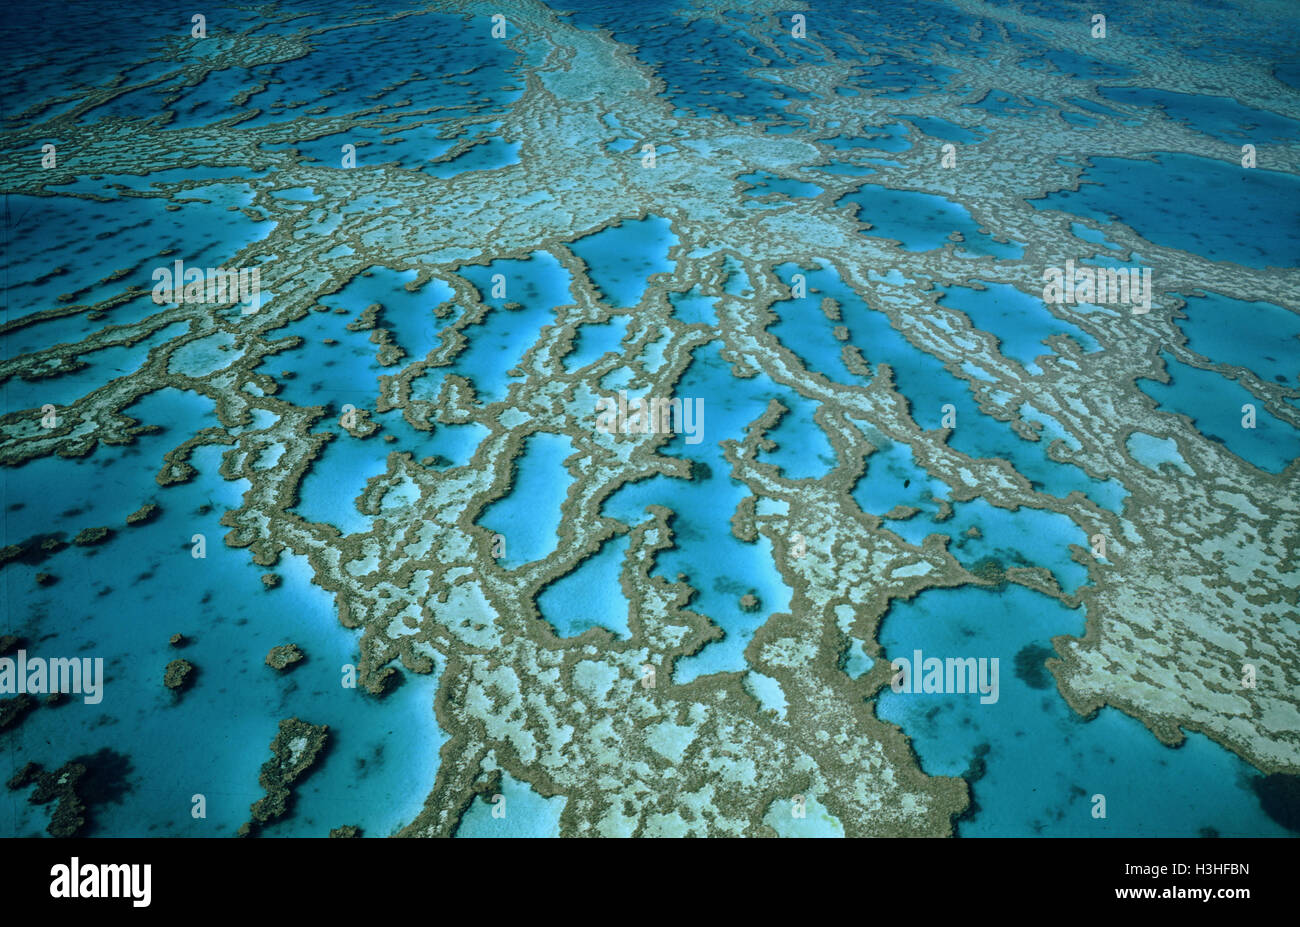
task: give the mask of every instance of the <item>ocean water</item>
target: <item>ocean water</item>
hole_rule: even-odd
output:
[[[502,260],[479,266],[463,266],[458,274],[474,287],[485,312],[462,332],[464,339],[448,363],[445,359],[429,367],[413,382],[413,398],[436,402],[449,374],[464,377],[470,381],[480,402],[491,403],[505,399],[510,385],[509,371],[515,368],[535,341],[544,326],[555,320],[557,307],[569,303],[569,275],[551,254],[538,254],[523,260]]]
[[[215,420],[210,399],[166,388],[130,407],[130,414],[166,430],[123,448],[102,447],[83,461],[44,459],[6,473],[6,523],[10,538],[26,538],[62,524],[113,525],[116,534],[100,547],[64,549],[38,565],[15,563],[6,568],[6,601],[23,607],[8,613],[33,656],[92,655],[105,661],[104,696],[99,705],[83,704],[73,695],[61,705],[39,707],[21,727],[6,734],[5,778],[29,760],[53,770],[73,757],[89,757],[96,790],[105,797],[89,815],[87,833],[105,835],[231,836],[248,817],[249,805],[261,795],[256,780],[280,718],[294,717],[331,727],[330,760],[299,794],[294,815],[268,829],[267,834],[322,837],[332,828],[351,823],[376,836],[390,834],[420,809],[422,789],[431,789],[443,736],[430,709],[436,677],[416,677],[383,702],[343,686],[343,666],[357,664],[358,634],[339,626],[332,595],[312,583],[312,569],[302,558],[289,556],[271,570],[253,565],[246,552],[222,544],[224,511],[239,506],[246,483],[221,479],[219,447],[202,447],[191,460],[199,474],[190,482],[162,489],[153,478],[176,430]],[[46,811],[20,802],[2,802],[4,833],[26,836],[44,833]],[[197,667],[195,683],[179,696],[162,686],[164,667],[179,656]],[[272,646],[299,643],[307,659],[283,676],[263,663]],[[145,525],[124,526],[124,517],[148,501],[160,505],[160,516]],[[281,586],[268,592],[259,579],[267,571],[281,576]],[[207,818],[191,817],[195,794],[206,799]],[[42,570],[57,578],[53,585],[40,588],[33,577]],[[205,557],[193,557],[196,534],[204,536]],[[167,644],[175,632],[188,639],[181,649]]]
[[[1042,661],[1052,654],[1052,636],[1082,633],[1083,610],[1069,611],[1036,592],[1015,586],[1000,592],[968,587],[928,591],[909,602],[895,604],[882,625],[880,639],[888,658],[911,658],[918,648],[926,658],[959,655],[998,660],[998,700],[985,705],[978,694],[883,693],[878,700],[877,716],[899,725],[910,737],[927,773],[967,777],[975,800],[970,814],[959,821],[957,831],[961,836],[1197,836],[1207,827],[1222,836],[1287,835],[1261,808],[1249,781],[1258,775],[1245,763],[1194,732],[1176,749],[1160,745],[1141,723],[1108,707],[1086,721],[1066,707]],[[1097,794],[1106,798],[1106,817],[1093,817]]]
[[[623,637],[628,637],[628,601],[621,588],[621,575],[629,541],[625,537],[605,541],[596,553],[583,560],[577,568],[543,589],[537,599],[537,606],[543,618],[554,626],[557,634],[562,637],[574,637],[593,627],[603,627]]]
[[[1243,173],[1239,165],[1183,153],[1153,152],[1143,159],[1093,158],[1079,191],[1055,194],[1035,203],[1043,208],[1059,209],[1104,223],[1121,220],[1150,241],[1220,261],[1230,261],[1250,267],[1294,267],[1300,260],[1300,223],[1293,211],[1275,208],[1274,203],[1293,202],[1300,193],[1300,180],[1291,174],[1260,168]],[[1215,221],[1225,202],[1230,202],[1241,219],[1235,222]]]
[[[616,308],[627,308],[635,305],[644,291],[648,279],[654,274],[671,272],[672,265],[667,256],[675,241],[668,220],[650,215],[639,221],[618,223],[574,242],[570,249],[588,265],[592,281],[610,305]]]
[[[920,350],[893,326],[888,316],[871,308],[829,268],[811,271],[789,263],[775,269],[779,279],[791,285],[796,272],[804,275],[811,297],[774,303],[772,310],[780,319],[768,329],[818,373],[840,383],[862,382],[862,377],[851,372],[843,361],[842,343],[833,333],[837,323],[847,328],[847,342],[859,348],[868,364],[887,363],[899,391],[915,403],[914,397],[927,397],[925,406],[914,405],[912,411],[919,424],[933,428],[942,423],[945,404],[953,405],[956,423],[948,444],[973,457],[1013,460],[1017,470],[1050,495],[1065,496],[1077,489],[1107,508],[1117,509],[1125,494],[1116,480],[1091,477],[1076,466],[1060,463],[1046,456],[1048,441],[1029,442],[980,408],[967,382],[953,375],[935,356]],[[1003,344],[1003,353],[1032,363],[1032,358],[1049,352],[1041,340],[1051,334],[1067,334],[1083,346],[1094,347],[1095,341],[1084,331],[1055,319],[1041,304],[1011,287],[986,287],[982,292],[965,288],[947,291],[940,302],[978,316],[977,327],[1015,339],[1010,350]],[[829,321],[819,307],[823,298],[834,300],[840,312],[840,323]]]
[[[959,836],[1294,836],[1296,756],[1296,692],[1261,686],[1249,715],[1218,715],[1176,749],[1161,745],[1139,716],[1164,702],[1077,716],[1046,666],[1060,637],[1082,638],[1089,607],[1109,617],[1106,645],[1168,644],[1162,624],[1125,596],[1120,556],[1102,568],[1085,555],[1096,532],[1142,549],[1146,600],[1179,600],[1193,617],[1152,684],[1191,701],[1238,673],[1236,637],[1264,647],[1296,678],[1293,540],[1300,452],[1300,64],[1300,13],[1284,4],[1197,7],[1118,1],[1108,38],[1089,35],[1089,12],[1066,0],[823,2],[807,10],[592,0],[433,9],[388,0],[361,8],[332,0],[205,7],[205,35],[170,4],[69,2],[4,9],[0,351],[0,478],[4,504],[1,627],[34,656],[102,658],[105,699],[43,703],[0,733],[0,780],[30,763],[86,765],[87,836],[232,836],[247,819],[281,719],[329,725],[328,745],[263,836],[304,838],[353,824],[372,837],[412,830],[464,837],[545,837],[580,833],[854,835],[878,824],[861,806],[838,818],[821,790],[798,818],[786,810],[809,770],[840,797],[860,787],[795,707],[825,684],[900,728],[914,750],[881,783],[964,775],[974,803],[950,827]],[[623,390],[704,403],[702,441],[669,434],[653,452],[593,428],[592,400]],[[999,660],[999,697],[861,690],[873,667],[915,652]],[[1043,275],[1070,259],[1079,267],[1152,270],[1152,308],[1044,302]],[[258,270],[257,311],[246,300],[154,302],[155,270]],[[871,589],[848,588],[835,559],[800,573],[788,550],[807,506],[833,541],[863,541]],[[797,657],[788,679],[752,666],[745,651],[774,617],[795,607],[842,631],[777,647]],[[634,679],[646,661],[673,667],[669,678],[575,714],[568,666],[605,681]],[[438,787],[501,770],[499,786],[446,822],[425,801]],[[0,837],[44,835],[51,811],[15,788],[0,803]],[[642,585],[631,568],[651,504],[669,508],[672,536]],[[671,591],[721,633],[691,653],[672,652]],[[966,580],[1014,566],[1046,569],[1062,595]],[[886,603],[876,641],[861,640],[833,604]],[[385,696],[355,683],[363,650],[396,672]],[[282,674],[264,663],[269,649],[294,642],[307,658]],[[164,667],[181,657],[196,667],[184,692],[163,687]],[[736,454],[774,401],[786,410],[748,454]],[[562,538],[603,538],[579,562],[558,562]],[[753,504],[758,540],[736,538],[732,518]],[[1129,682],[1105,665],[1088,681],[1114,694]],[[592,793],[636,792],[608,818]],[[725,814],[702,813],[710,789],[728,791]],[[378,427],[362,438],[342,425],[353,411]],[[113,529],[100,544],[67,543],[97,526]],[[874,735],[848,720],[849,747]],[[1168,525],[1196,542],[1169,550]]]
[[[1023,247],[1016,243],[1002,243],[985,233],[963,206],[937,195],[885,188],[867,183],[855,193],[844,196],[843,203],[858,205],[862,217],[873,227],[864,234],[897,240],[903,249],[911,251],[927,251],[939,248],[955,233],[960,233],[964,240],[961,249],[977,254],[1005,258],[1017,258],[1023,254]]]
[[[708,440],[691,446],[682,433],[670,440],[664,453],[690,460],[693,469],[691,481],[660,476],[627,484],[606,500],[601,512],[633,528],[647,520],[645,510],[648,505],[661,505],[673,510],[674,546],[657,557],[654,574],[673,581],[682,574],[695,592],[688,607],[707,616],[725,632],[723,638],[708,643],[697,653],[677,661],[673,681],[683,684],[710,673],[742,671],[746,665],[743,652],[754,632],[770,614],[788,608],[791,592],[771,561],[771,542],[763,537],[753,544],[740,541],[732,534],[730,520],[740,502],[750,493],[732,477],[721,445]],[[761,378],[735,382],[715,343],[699,349],[675,393],[682,399],[706,398],[706,435],[743,437],[745,427],[763,414],[772,398],[793,407],[796,397]],[[742,611],[739,600],[751,591],[760,601],[758,612]]]
[[[508,567],[539,561],[554,551],[558,543],[557,531],[561,521],[561,509],[572,481],[564,463],[573,452],[571,439],[566,436],[539,432],[530,436],[516,464],[514,479],[506,494],[486,510],[480,519],[480,524],[506,537],[506,555],[499,559]]]

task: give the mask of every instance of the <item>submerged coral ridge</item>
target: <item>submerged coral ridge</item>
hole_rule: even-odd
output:
[[[1084,720],[1116,708],[1168,746],[1202,736],[1263,775],[1300,776],[1300,329],[1299,224],[1275,202],[1300,184],[1300,101],[1292,75],[1274,71],[1298,23],[1286,10],[1259,7],[1266,24],[1204,11],[1199,36],[1175,0],[1128,7],[1102,37],[1081,7],[963,0],[806,8],[800,32],[787,6],[756,0],[724,13],[683,4],[652,17],[629,4],[464,1],[425,8],[285,4],[208,10],[205,32],[143,7],[122,17],[160,40],[137,60],[117,50],[83,76],[17,83],[1,152],[8,233],[0,460],[8,472],[61,474],[48,503],[12,495],[0,566],[11,575],[6,630],[32,639],[53,628],[77,558],[100,564],[157,531],[170,552],[130,587],[144,613],[163,608],[151,595],[223,544],[242,557],[253,622],[323,589],[332,597],[334,626],[286,625],[250,644],[247,661],[272,699],[261,719],[273,724],[304,677],[339,689],[335,650],[350,652],[341,690],[376,711],[433,713],[439,736],[406,762],[428,773],[429,791],[391,830],[420,837],[489,832],[498,818],[565,835],[948,835],[975,815],[971,790],[1004,788],[994,703],[967,773],[929,753],[922,722],[884,711],[904,649],[881,630],[907,615],[945,622],[937,598],[959,588],[1060,609],[1063,623],[1007,651],[941,655],[1001,658],[1006,682],[1063,701]],[[294,709],[330,724],[282,721],[267,764],[254,751],[237,762],[250,830],[274,833],[302,808],[318,836],[387,833],[391,826],[290,791],[331,788],[349,725],[314,707]],[[196,664],[163,655],[176,613],[161,616],[149,692],[165,660],[170,712],[218,702],[246,668],[203,651],[207,618],[186,613],[174,643],[197,648]],[[112,520],[82,499],[120,490],[86,485],[86,467],[147,448],[157,456]],[[4,739],[55,721],[23,695],[0,710]],[[1103,282],[1132,267],[1128,302],[1106,301]],[[1054,302],[1044,284],[1069,266],[1071,296]],[[376,748],[356,769],[389,763]]]

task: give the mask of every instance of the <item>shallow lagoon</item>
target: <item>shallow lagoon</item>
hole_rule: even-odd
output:
[[[28,759],[54,769],[75,756],[90,755],[93,779],[104,798],[91,806],[91,834],[229,836],[248,818],[250,804],[262,795],[257,778],[280,718],[298,717],[331,727],[331,742],[318,767],[301,782],[296,814],[268,828],[267,834],[324,836],[331,827],[357,823],[370,835],[385,835],[413,819],[433,782],[442,741],[431,708],[436,677],[407,675],[407,682],[382,702],[342,685],[342,666],[357,663],[357,634],[338,625],[332,596],[313,584],[307,562],[289,554],[273,569],[253,565],[249,552],[225,546],[221,514],[241,504],[243,481],[227,482],[217,472],[222,448],[202,447],[191,459],[199,474],[192,482],[161,489],[153,479],[181,430],[212,417],[212,401],[169,389],[148,396],[130,410],[137,419],[167,429],[124,448],[101,447],[84,461],[45,459],[7,473],[7,537],[14,541],[63,526],[111,525],[117,534],[99,547],[69,547],[36,566],[17,562],[6,567],[6,610],[32,656],[102,656],[107,677],[102,702],[91,706],[72,696],[56,707],[40,706],[6,738],[2,775],[7,778]],[[50,809],[15,801],[0,803],[0,833],[43,834]],[[164,666],[182,656],[198,668],[194,685],[178,697],[162,685]],[[292,641],[300,644],[308,659],[282,676],[263,663],[269,648]],[[142,526],[125,526],[125,517],[149,500],[162,506],[158,518]],[[207,796],[207,819],[190,817],[192,795]],[[266,571],[280,574],[282,585],[267,592],[259,578]],[[181,650],[168,645],[168,638],[179,631],[192,641]],[[191,556],[196,533],[205,537],[206,558]],[[51,587],[36,586],[38,569],[58,577]]]
[[[1074,713],[1056,691],[1055,680],[1041,663],[1052,654],[1051,637],[1083,634],[1084,612],[1069,610],[1038,593],[1014,585],[995,592],[973,586],[928,590],[909,602],[895,602],[881,625],[880,640],[887,658],[908,657],[919,647],[926,656],[999,658],[999,700],[982,705],[978,695],[894,693],[887,687],[878,698],[877,715],[900,725],[911,738],[924,770],[931,775],[969,776],[977,809],[957,825],[962,836],[1197,836],[1207,827],[1224,836],[1255,835],[1283,836],[1286,832],[1263,812],[1249,782],[1260,775],[1234,755],[1198,733],[1188,734],[1186,743],[1176,750],[1162,745],[1135,719],[1108,707],[1087,722]],[[1107,818],[1092,818],[1092,795],[1106,795]]]

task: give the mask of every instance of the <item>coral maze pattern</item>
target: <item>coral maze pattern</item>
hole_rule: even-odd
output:
[[[1300,294],[1297,273],[1300,104],[1294,5],[1107,2],[1102,8],[1034,0],[736,5],[513,1],[509,3],[209,5],[196,20],[166,4],[5,9],[3,417],[5,656],[103,658],[103,701],[5,689],[0,736],[10,794],[0,833],[357,835],[800,835],[1289,833],[1299,772]],[[1008,672],[991,704],[970,693],[897,691],[895,658],[998,658]],[[1107,303],[1101,281],[1134,268],[1133,276],[1129,304]],[[649,425],[635,413],[640,397],[682,400]],[[1045,286],[1054,268],[1074,291],[1055,302]]]

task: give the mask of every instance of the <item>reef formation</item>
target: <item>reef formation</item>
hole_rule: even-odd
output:
[[[240,501],[221,512],[225,544],[249,555],[269,596],[284,594],[285,563],[302,561],[356,641],[357,698],[393,693],[404,676],[437,676],[436,723],[445,736],[431,792],[403,835],[452,836],[477,795],[498,795],[505,773],[543,798],[562,797],[562,835],[773,834],[790,806],[814,800],[847,836],[948,835],[970,804],[970,777],[926,775],[904,729],[876,715],[893,671],[878,632],[891,607],[936,588],[1021,586],[1082,612],[1085,631],[1003,659],[1087,718],[1107,705],[1139,719],[1166,745],[1198,731],[1267,774],[1300,775],[1300,565],[1300,464],[1262,467],[1150,397],[1138,380],[1168,382],[1174,365],[1225,376],[1282,431],[1300,429],[1295,353],[1284,378],[1206,356],[1185,331],[1189,299],[1211,293],[1297,311],[1300,285],[1295,268],[1190,250],[1156,232],[1044,206],[1044,197],[1084,192],[1091,158],[1150,163],[1170,153],[1241,168],[1241,145],[1104,90],[1118,86],[1177,96],[1229,85],[1237,105],[1300,121],[1300,100],[1265,64],[1154,27],[1181,4],[1158,3],[1097,39],[1085,13],[1049,18],[1014,5],[958,0],[890,14],[806,9],[806,32],[792,35],[789,4],[744,3],[743,16],[681,7],[667,17],[677,35],[736,34],[749,50],[739,76],[774,97],[715,89],[699,103],[623,32],[530,1],[507,5],[502,39],[493,38],[495,5],[460,1],[441,11],[333,11],[328,21],[274,4],[228,27],[210,13],[202,38],[180,28],[129,77],[23,105],[0,153],[6,192],[39,209],[57,199],[85,209],[145,200],[186,215],[206,204],[257,229],[221,266],[257,269],[260,299],[210,299],[212,280],[170,304],[152,295],[154,266],[208,267],[168,237],[120,256],[120,268],[87,277],[77,265],[26,267],[27,280],[67,289],[0,327],[7,343],[33,346],[0,362],[0,376],[32,399],[0,415],[0,464],[92,459],[155,434],[131,407],[166,388],[205,397],[216,411],[157,461],[157,502],[131,498],[127,529],[60,524],[53,536],[5,537],[5,569],[72,557],[63,538],[99,557],[168,513],[168,494],[197,478],[204,448],[220,449],[219,477],[240,487]],[[656,565],[679,544],[680,511],[652,502],[634,519],[608,514],[623,489],[653,480],[739,488],[721,521],[728,536],[762,556],[787,605],[741,574],[727,600],[746,624],[724,629],[687,572],[668,578]],[[455,55],[469,36],[501,82],[464,107],[439,105],[431,65],[385,68],[362,105],[339,91],[245,80],[326,54],[331,42],[407,30],[439,64],[441,82],[479,80]],[[1042,301],[1044,272],[1073,260],[1154,268],[1146,311],[1070,300],[1045,306],[1051,328],[1028,360],[947,296],[956,287]],[[709,362],[728,382],[780,391],[731,433],[714,430],[731,386],[703,394],[703,447],[722,448],[713,468],[670,428],[599,428],[602,398],[678,396]],[[487,526],[493,506],[510,496],[537,438],[565,441],[562,503],[546,555],[519,563],[506,555],[531,529]],[[609,546],[619,544],[620,625],[561,635],[538,601]],[[288,813],[293,784],[325,756],[326,727],[282,720],[245,834]],[[1041,537],[1033,560],[958,557],[989,530],[943,526],[974,499],[1002,513],[1053,513],[1069,530]],[[365,528],[302,514],[312,470],[352,446],[378,466],[339,503]],[[667,244],[626,301],[616,295],[618,252],[591,257],[602,232],[663,227]],[[866,509],[854,492],[891,448],[906,448],[928,490]],[[1248,136],[1267,171],[1300,176],[1300,149],[1261,132]],[[738,641],[737,665],[678,681],[679,665],[724,640]],[[506,362],[494,380],[465,361],[503,318]],[[795,477],[774,455],[814,456],[799,442],[815,430],[828,449],[819,473]],[[406,281],[354,311],[338,303],[381,270]],[[1007,454],[959,442],[977,417],[1002,423]],[[790,347],[785,321],[824,335],[829,368]],[[347,350],[364,354],[365,379],[336,376],[322,359]],[[939,216],[934,241],[890,218],[927,209]],[[588,334],[614,324],[623,332],[601,355],[579,354]],[[116,376],[88,364],[110,349],[134,360]],[[499,165],[456,167],[492,145],[514,152]],[[177,690],[194,682],[188,660],[172,660],[164,684]],[[303,656],[293,644],[268,652],[265,664],[286,671]],[[0,728],[16,725],[35,705],[0,703]],[[1133,441],[1169,448],[1164,460],[1144,465]],[[213,84],[226,90],[205,110],[188,92]],[[460,460],[437,438],[478,435]],[[407,138],[444,151],[408,164]],[[813,423],[794,440],[782,430],[806,407]],[[431,337],[427,352],[409,354],[411,327]],[[69,796],[58,827],[70,833],[79,805]],[[933,365],[929,380],[910,372],[912,351]],[[780,690],[778,708],[755,695],[755,682]],[[867,663],[856,677],[844,671],[854,645]],[[932,517],[933,529],[908,541],[903,528]],[[416,322],[396,311],[411,296],[422,300]],[[712,319],[687,314],[687,298],[707,302]],[[557,297],[541,293],[543,270],[561,281]],[[1066,589],[1055,563],[1087,577]],[[54,138],[60,156],[43,167],[41,146]],[[157,114],[128,109],[161,92]],[[1064,467],[1067,489],[1043,484]]]

